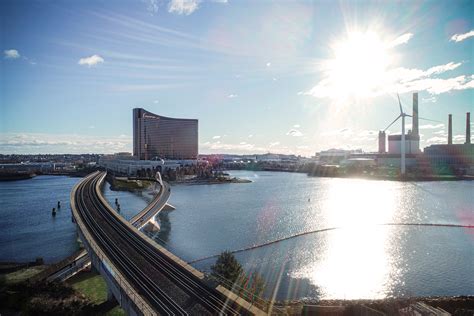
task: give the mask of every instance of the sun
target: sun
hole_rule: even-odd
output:
[[[389,52],[389,45],[381,39],[377,33],[369,31],[367,32],[355,32],[349,33],[345,39],[337,42],[332,45],[333,57],[325,62],[324,67],[327,74],[327,78],[335,90],[335,94],[341,97],[368,97],[374,94],[382,86],[387,73],[387,68],[392,63],[392,58]]]

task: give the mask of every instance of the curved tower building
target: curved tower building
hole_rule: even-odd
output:
[[[185,119],[164,117],[147,111],[141,108],[135,108],[133,111],[133,155],[141,160],[150,160],[155,158],[159,158],[175,160],[197,159],[198,153],[198,119]]]

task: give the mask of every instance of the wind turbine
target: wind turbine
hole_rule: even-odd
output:
[[[400,114],[393,122],[388,125],[384,132],[395,123],[398,119],[402,118],[402,124],[401,143],[401,176],[405,175],[406,169],[406,161],[405,133],[405,117],[413,117],[410,115],[406,114],[403,110],[399,95],[397,92],[398,102],[399,102]]]
[[[400,149],[401,157],[401,175],[404,176],[406,172],[406,148],[405,141],[406,143],[405,132],[405,117],[414,117],[410,115],[405,113],[402,106],[398,92],[397,94],[400,112],[399,116],[391,123],[390,123],[384,131],[384,132],[395,123],[398,119],[402,118],[402,123],[401,144],[401,151]],[[418,119],[435,122],[440,122],[438,121],[420,117],[418,115]]]

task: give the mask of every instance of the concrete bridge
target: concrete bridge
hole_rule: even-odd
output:
[[[173,209],[172,205],[168,205],[168,201],[170,196],[170,186],[167,182],[159,181],[160,188],[158,192],[150,203],[130,220],[130,223],[139,229],[145,227],[145,230],[152,230],[159,229],[159,226],[155,219],[156,216],[160,211],[168,208]],[[82,249],[69,257],[53,265],[38,276],[38,279],[45,279],[49,281],[64,281],[90,266],[91,262],[86,249]]]
[[[264,314],[263,312],[236,295],[220,286],[213,288],[204,281],[204,275],[156,243],[141,232],[133,225],[125,220],[113,210],[103,197],[100,188],[107,173],[97,172],[88,176],[76,185],[71,193],[71,207],[80,237],[94,266],[107,282],[109,295],[115,297],[123,309],[130,315],[147,315],[164,314],[169,315],[202,314],[206,315],[223,314]],[[146,208],[141,212],[141,218],[153,217],[151,210],[162,205],[163,201],[156,201],[155,205]],[[161,193],[169,192],[165,184]]]

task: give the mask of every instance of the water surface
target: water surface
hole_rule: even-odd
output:
[[[31,179],[14,181],[0,181],[0,261],[31,261],[38,257],[42,257],[46,263],[56,262],[72,254],[78,247],[76,229],[71,220],[71,213],[69,201],[70,193],[73,187],[80,179],[64,176],[38,176]],[[56,216],[52,217],[52,208],[57,206],[57,201],[61,201],[61,207]]]

